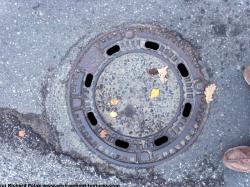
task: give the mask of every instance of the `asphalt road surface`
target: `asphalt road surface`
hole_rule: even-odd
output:
[[[222,157],[225,150],[234,146],[250,144],[250,88],[244,81],[242,74],[242,68],[250,62],[250,0],[170,0],[166,1],[162,0],[70,0],[49,0],[45,1],[29,0],[25,1],[15,0],[0,0],[0,151],[0,184],[11,183],[62,184],[114,184],[124,186],[178,186],[246,187],[250,186],[250,175],[235,172],[227,169],[223,166]],[[143,170],[127,169],[109,164],[99,158],[88,149],[79,138],[72,126],[67,111],[67,107],[65,99],[65,86],[67,82],[69,71],[78,53],[89,41],[102,32],[106,32],[117,26],[128,25],[135,23],[155,23],[179,33],[196,48],[202,58],[201,65],[208,81],[216,84],[217,88],[214,99],[210,106],[202,133],[189,150],[166,162],[161,169],[154,168]]]

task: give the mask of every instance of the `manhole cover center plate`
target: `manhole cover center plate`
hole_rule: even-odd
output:
[[[151,167],[159,164],[186,150],[196,139],[203,127],[203,120],[206,108],[204,91],[206,83],[201,70],[195,50],[177,34],[157,26],[147,25],[133,25],[128,27],[117,29],[108,33],[101,34],[91,41],[79,55],[70,73],[67,97],[69,112],[73,125],[84,143],[95,153],[109,162],[123,166],[140,168]],[[167,67],[167,83],[161,80],[157,69],[161,69]]]
[[[176,76],[172,69],[168,67],[167,83],[161,83],[159,75],[149,75],[146,70],[158,68],[158,69],[170,66],[171,65],[155,56],[143,53],[129,53],[115,59],[105,67],[97,82],[96,92],[95,95],[97,108],[106,123],[120,134],[137,137],[144,137],[158,132],[166,126],[175,117],[180,101],[180,87]],[[155,98],[149,98],[153,89],[159,89],[159,95]],[[118,115],[112,117],[111,112],[114,112]]]

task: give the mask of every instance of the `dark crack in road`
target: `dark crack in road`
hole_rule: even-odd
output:
[[[215,178],[208,178],[201,180],[196,180],[191,173],[187,173],[183,182],[167,182],[161,175],[156,173],[153,169],[149,169],[147,175],[138,173],[135,175],[128,175],[130,174],[120,175],[119,171],[112,167],[87,162],[88,159],[83,157],[77,153],[73,152],[66,152],[62,151],[56,137],[58,136],[56,131],[52,128],[44,117],[33,114],[21,114],[14,110],[4,108],[0,108],[0,144],[6,144],[4,148],[1,146],[4,154],[0,156],[3,160],[0,165],[3,163],[9,167],[14,167],[16,175],[21,177],[11,178],[2,181],[15,182],[30,181],[29,176],[29,171],[32,171],[33,177],[39,177],[39,172],[44,172],[43,168],[34,168],[38,165],[32,165],[27,169],[21,162],[30,159],[29,163],[38,162],[41,156],[47,158],[46,162],[54,162],[53,164],[54,170],[50,171],[50,168],[45,167],[52,176],[57,172],[61,172],[63,168],[67,169],[70,166],[70,170],[62,171],[67,173],[77,170],[84,176],[87,175],[93,176],[91,175],[99,176],[101,182],[107,181],[111,178],[116,179],[111,183],[124,184],[129,183],[136,186],[137,185],[156,186],[165,184],[167,186],[194,186],[192,185],[201,186],[221,186],[223,183],[223,177]],[[217,167],[209,163],[209,159],[206,159],[198,164],[197,168],[199,168],[199,174],[210,168],[212,172],[217,170]],[[73,176],[72,178],[66,178],[65,182],[77,182],[75,181],[83,182],[83,177],[76,180]],[[16,150],[19,156],[15,155],[15,154],[11,157],[6,156],[11,149]],[[47,176],[46,178],[37,179],[33,182],[42,182],[51,180],[54,176],[51,178]],[[19,137],[17,133],[21,130],[25,130],[25,137]],[[12,171],[4,171],[3,174],[10,176]],[[64,181],[60,176],[56,181],[60,182]],[[28,172],[27,175],[22,175],[23,172]],[[96,183],[96,178],[94,178],[92,182]],[[46,163],[41,162],[39,164],[46,165]],[[5,163],[11,161],[12,164]],[[31,159],[30,156],[36,156]]]
[[[249,0],[221,1],[175,0],[165,1],[161,0],[151,1],[140,0],[132,1],[103,0],[99,1],[42,1],[38,0],[26,1],[13,1],[1,0],[0,5],[0,147],[0,183],[48,183],[63,184],[61,183],[117,184],[124,186],[178,186],[248,187],[250,178],[247,174],[236,173],[225,168],[221,161],[223,154],[228,148],[240,145],[249,145],[250,135],[249,121],[250,101],[249,88],[242,77],[242,68],[249,63],[250,55],[250,5]],[[136,23],[156,23],[178,33],[196,48],[200,56],[200,63],[208,81],[216,84],[217,88],[213,101],[210,106],[202,133],[197,140],[189,150],[158,167],[140,170],[123,168],[108,163],[91,152],[80,139],[71,124],[65,99],[68,74],[78,55],[91,40],[101,33],[107,32],[118,26],[124,26]],[[25,131],[24,137],[17,136],[20,131]]]

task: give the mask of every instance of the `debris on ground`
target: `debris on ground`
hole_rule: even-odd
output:
[[[169,66],[166,66],[160,69],[157,69],[159,74],[161,83],[164,84],[167,82],[168,67]]]
[[[216,89],[216,85],[214,84],[210,84],[212,85],[208,85],[205,90],[206,102],[208,104],[213,101],[213,95]]]
[[[160,90],[158,88],[154,88],[153,90],[152,88],[150,95],[150,99],[152,99],[158,97],[160,94]]]
[[[18,133],[18,137],[23,138],[25,137],[26,133],[24,129],[20,130]]]
[[[104,129],[102,130],[101,131],[99,134],[101,138],[105,138],[109,135],[108,134],[107,130]]]
[[[117,98],[112,98],[110,104],[111,102],[111,105],[115,106],[116,105],[120,102],[119,101]]]
[[[168,66],[166,66],[164,67],[159,69],[155,68],[149,69],[146,70],[149,75],[158,75],[160,76],[160,80],[162,84],[165,84],[167,82]]]
[[[110,113],[110,115],[112,118],[116,118],[118,116],[117,112],[113,111]]]
[[[146,70],[149,75],[158,75],[159,73],[157,69],[155,68],[151,68],[153,69],[148,69]]]

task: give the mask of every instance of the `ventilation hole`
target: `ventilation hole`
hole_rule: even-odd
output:
[[[85,85],[86,87],[90,87],[93,79],[93,75],[92,74],[88,74],[86,77],[85,81]]]
[[[159,48],[159,44],[155,42],[150,41],[146,41],[148,42],[145,42],[145,47],[148,48],[155,50],[158,50]]]
[[[115,145],[122,148],[127,149],[129,147],[129,143],[125,141],[117,139],[115,142]]]
[[[167,142],[168,141],[168,137],[167,136],[163,136],[159,138],[154,141],[154,144],[157,146],[159,146]]]
[[[87,115],[87,116],[89,120],[92,125],[97,125],[97,121],[93,112],[89,112]]]
[[[112,55],[115,53],[118,53],[116,52],[120,51],[120,47],[117,45],[115,45],[113,46],[106,51],[107,55],[111,56]]]
[[[181,114],[185,117],[188,117],[190,114],[192,107],[193,106],[189,103],[186,103],[184,107],[183,113]]]
[[[185,65],[181,63],[180,64],[179,63],[177,67],[183,77],[187,77],[189,74],[189,73]]]

